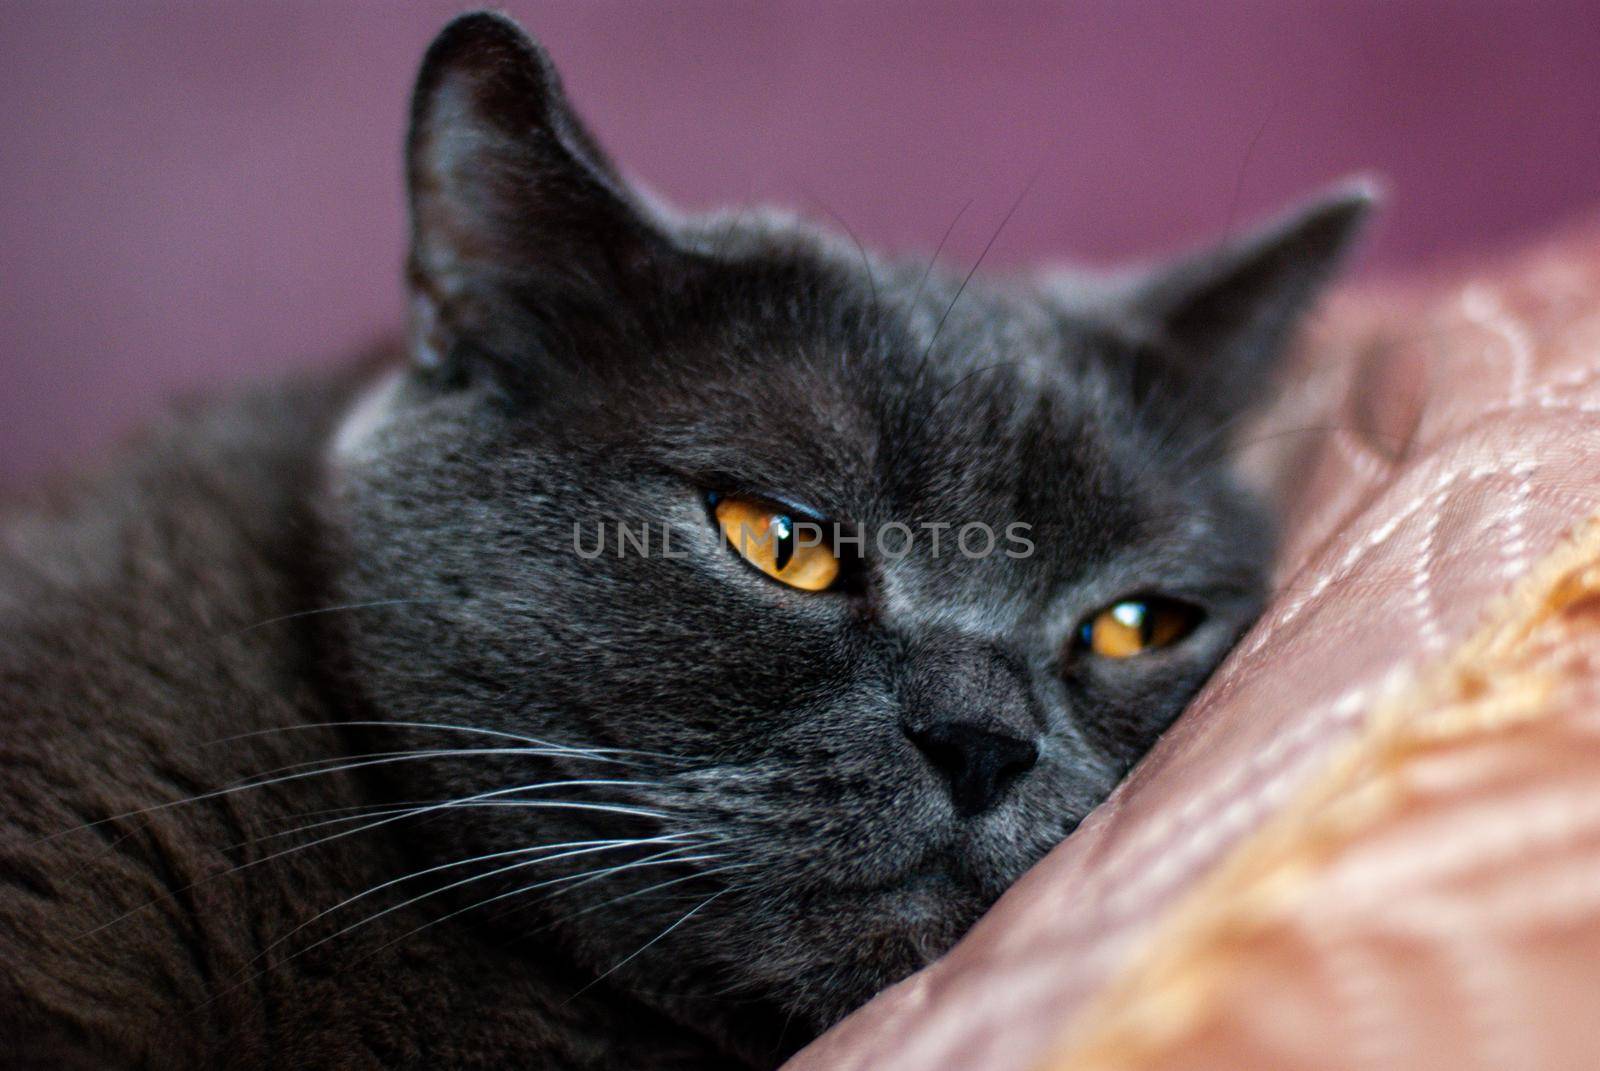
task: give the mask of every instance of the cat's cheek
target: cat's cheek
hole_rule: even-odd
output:
[[[346,413],[333,436],[329,456],[330,464],[337,470],[375,460],[380,454],[380,438],[395,420],[397,405],[406,374],[396,369],[387,374],[364,391]]]

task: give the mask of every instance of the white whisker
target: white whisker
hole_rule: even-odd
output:
[[[202,746],[209,746],[283,732],[350,727],[375,728],[410,728],[460,732],[512,740],[537,747],[554,749],[575,754],[624,754],[679,761],[686,761],[680,757],[663,753],[624,748],[565,745],[534,737],[498,730],[442,723],[409,721],[353,720],[341,722],[307,723],[262,729],[206,741]]]
[[[324,944],[391,913],[430,897],[442,894],[464,885],[494,877],[512,870],[571,856],[591,853],[605,848],[589,848],[519,862],[455,882],[408,899],[348,925],[296,951],[291,958],[303,955]],[[577,875],[559,876],[483,900],[445,915],[380,946],[368,955],[375,954],[395,943],[467,911],[509,896],[586,876],[593,872],[584,872]],[[653,860],[665,863],[717,857],[686,857],[682,859],[669,859],[664,857],[702,846],[695,843],[681,845],[643,860],[604,869],[603,873],[615,872],[647,864]],[[258,976],[258,972],[250,977],[238,980],[208,997],[207,1004]],[[608,847],[623,847],[633,843],[651,843],[648,839],[634,842],[619,842]],[[292,931],[280,938],[269,949],[292,935]]]
[[[415,816],[478,803],[483,800],[551,785],[547,785],[515,786],[433,804],[388,815],[360,826],[318,838],[305,844],[291,846],[220,872],[202,877],[176,890],[171,890],[152,900],[135,907],[94,929],[79,935],[80,939],[98,932],[138,911],[213,880],[243,871],[278,858]],[[620,805],[563,801],[540,801],[516,800],[507,802],[517,806],[538,809],[581,810],[665,820],[671,817],[665,813]]]
[[[369,916],[307,947],[303,952],[401,908],[466,884],[529,865],[640,844],[669,842],[693,835],[693,833],[667,835],[660,838],[580,841],[493,852],[412,872],[368,888],[318,913],[271,942],[245,965],[246,969],[296,934],[324,917],[362,899],[398,884],[443,871],[488,860],[561,849],[571,849],[532,859],[527,859],[426,892]]]
[[[279,623],[311,616],[345,611],[401,605],[441,603],[447,600],[435,598],[396,598],[344,604],[298,611],[270,618],[226,634],[226,638],[235,638],[264,627]]]
[[[223,797],[239,792],[257,788],[379,764],[388,760],[376,760],[372,762],[349,763],[345,765],[291,774],[229,786],[183,799],[125,812],[40,838],[39,843],[44,843],[70,833],[111,822],[160,812],[171,808]],[[526,786],[517,789],[501,790],[506,792],[521,791],[558,785],[563,782],[552,782],[544,785]],[[651,817],[666,817],[658,814]]]
[[[719,855],[669,857],[685,850],[720,846],[717,841],[690,844],[613,867],[550,879],[524,886],[477,901],[424,924],[374,950],[373,955],[393,944],[465,913],[511,897],[518,896],[557,884],[569,883],[557,893],[563,893],[601,879],[630,870],[649,866],[712,860],[724,857]],[[715,868],[712,873],[724,868]]]
[[[733,863],[673,879],[641,889],[632,891],[573,912],[568,918],[576,917],[619,904],[627,900],[689,881],[710,876],[728,871],[750,867],[752,863]],[[570,891],[562,888],[556,895]],[[731,887],[722,891],[732,891]]]
[[[377,765],[386,762],[406,761],[419,759],[489,755],[551,757],[575,757],[567,752],[547,749],[512,747],[488,747],[482,748],[396,750],[335,756],[295,763],[267,770],[232,783],[229,787],[253,783],[277,774],[317,767],[327,767],[345,763]],[[633,766],[640,765],[631,761],[607,756],[576,756],[587,760]]]
[[[595,985],[620,969],[681,926],[711,903],[730,890],[723,889],[708,897],[635,951],[592,980],[566,1000],[563,1005],[580,996]]]

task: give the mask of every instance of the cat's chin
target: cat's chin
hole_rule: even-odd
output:
[[[834,908],[835,937],[844,959],[857,961],[860,975],[871,979],[864,992],[850,996],[848,1011],[885,986],[897,982],[928,965],[948,951],[979,918],[988,905],[971,887],[940,869],[915,873],[894,885],[866,892],[856,892],[822,908],[825,913]]]
[[[982,905],[975,893],[962,883],[943,872],[932,871],[914,875],[898,885],[867,894],[864,905],[858,900],[858,911],[864,907],[865,920],[869,925],[879,927],[886,934],[901,934],[933,950],[926,957],[926,962],[940,955],[965,931],[981,912]]]
[[[814,887],[788,912],[769,914],[750,927],[727,920],[734,929],[750,936],[765,935],[743,945],[749,955],[734,970],[743,977],[744,992],[780,1010],[779,1019],[797,1030],[803,1022],[813,1033],[822,1031],[888,987],[930,964],[954,945],[989,905],[987,900],[969,884],[942,867],[917,870],[894,881],[869,888]]]

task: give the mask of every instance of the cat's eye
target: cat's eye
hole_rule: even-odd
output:
[[[1153,597],[1123,600],[1099,612],[1081,626],[1079,639],[1083,647],[1103,658],[1126,659],[1174,644],[1189,635],[1200,622],[1201,612],[1195,607],[1176,600]]]
[[[779,505],[756,498],[736,496],[712,496],[711,505],[718,526],[731,547],[750,564],[768,576],[800,590],[821,591],[831,587],[840,575],[840,564],[833,548],[828,544],[822,524]]]

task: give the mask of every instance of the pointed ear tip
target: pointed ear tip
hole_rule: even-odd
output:
[[[1364,224],[1365,220],[1382,207],[1388,197],[1387,185],[1378,177],[1370,174],[1358,174],[1338,182],[1321,195],[1313,199],[1304,214],[1306,221],[1331,223],[1345,230],[1354,231]]]
[[[435,44],[496,40],[504,42],[516,42],[531,41],[531,35],[509,16],[497,11],[482,9],[463,13],[453,18],[440,30],[435,39]]]
[[[1301,203],[1266,231],[1265,247],[1279,247],[1286,243],[1304,249],[1319,249],[1329,258],[1343,256],[1365,229],[1369,219],[1385,200],[1385,192],[1381,183],[1371,175],[1357,175],[1339,182]]]
[[[538,41],[508,16],[495,11],[481,10],[458,15],[443,27],[428,46],[418,70],[411,95],[411,137],[414,141],[430,124],[432,110],[441,88],[450,83],[495,87],[495,92],[503,97],[520,99],[528,108],[543,108],[561,95],[560,80],[551,58]]]
[[[1389,184],[1382,175],[1372,172],[1358,172],[1339,181],[1333,188],[1334,195],[1350,201],[1359,201],[1370,207],[1381,206],[1389,197]]]
[[[548,55],[536,38],[508,15],[492,10],[476,10],[456,16],[441,29],[428,47],[422,66],[424,72],[456,61],[463,55],[490,49],[500,49],[532,58],[547,76],[551,67]]]

